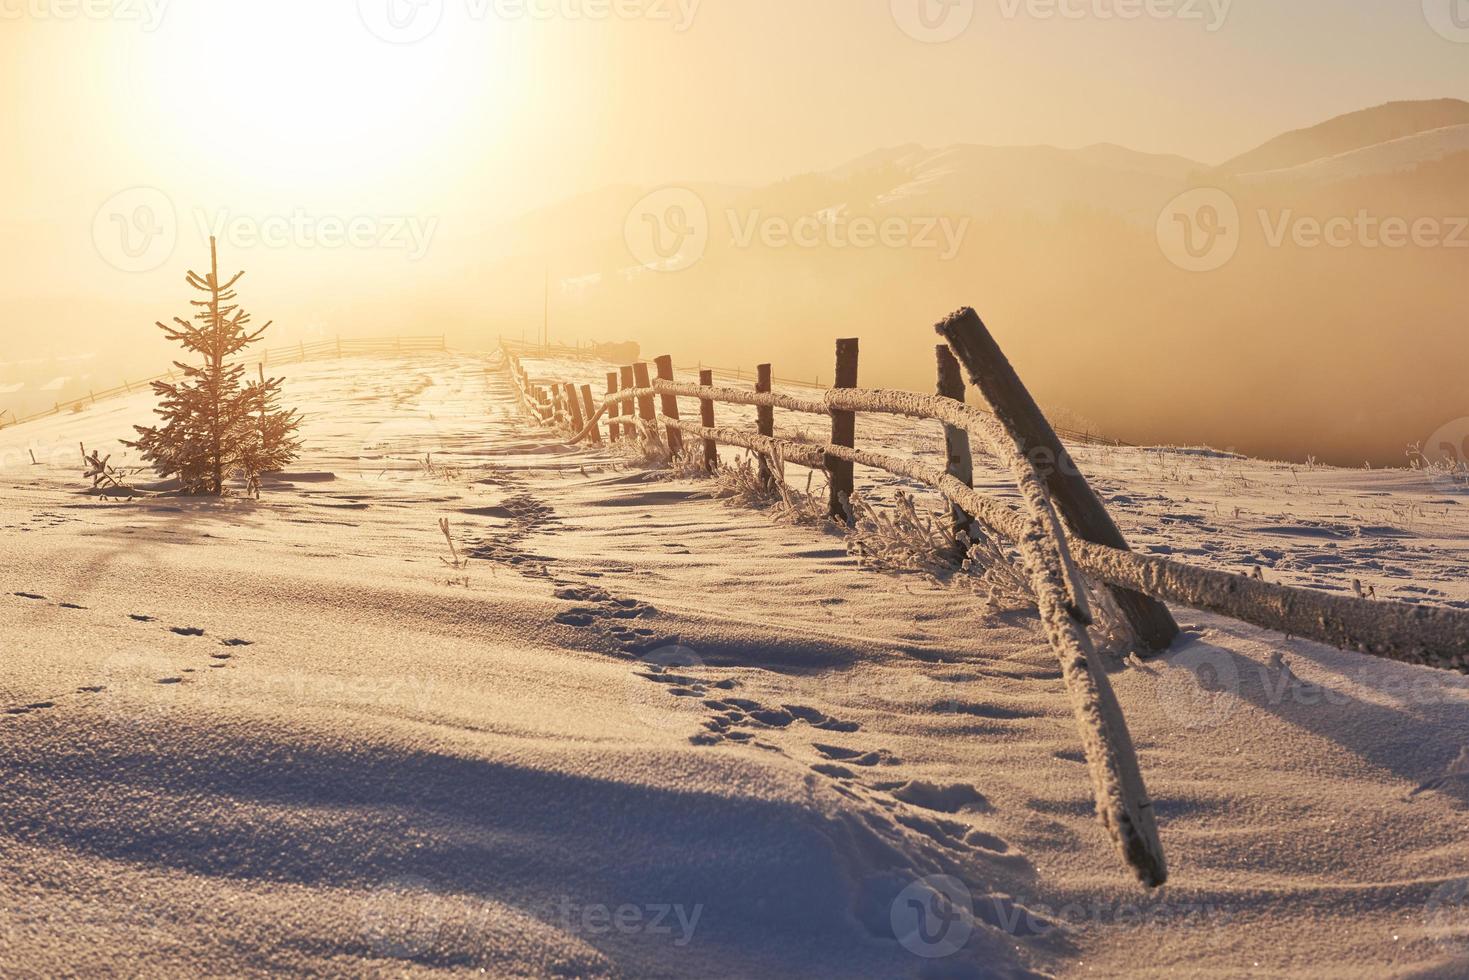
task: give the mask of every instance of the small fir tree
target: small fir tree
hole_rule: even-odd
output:
[[[262,366],[259,382],[243,383],[245,367],[228,360],[259,339],[272,324],[249,330],[250,316],[237,305],[234,287],[244,275],[243,271],[224,283],[219,282],[216,241],[210,237],[211,265],[207,278],[189,271],[186,282],[207,297],[190,301],[197,309],[191,322],[176,317],[173,325],[157,323],[170,340],[203,357],[203,366],[174,362],[184,374],[183,382],[153,382],[153,388],[162,401],[156,412],[164,422],[158,427],[135,426],[139,439],[124,444],[138,450],[162,478],[177,477],[185,494],[223,495],[226,481],[237,477],[245,480],[249,494],[259,495],[261,474],[282,468],[296,457],[301,446],[296,436],[301,419],[291,410],[280,409],[281,379],[265,379]]]

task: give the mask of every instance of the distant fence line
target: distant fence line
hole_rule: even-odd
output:
[[[537,344],[500,339],[500,347],[521,357],[538,355],[593,360],[599,359],[596,346],[573,346],[550,344]],[[1054,427],[1057,433],[1073,443],[1120,448],[1138,448],[1133,444],[1086,430],[1063,427]],[[716,378],[721,377],[738,382],[752,381],[757,377],[758,368],[754,371],[738,367],[722,367],[699,362],[695,365],[676,364],[674,369],[682,371],[711,370]],[[826,390],[820,379],[806,380],[772,375],[771,382],[781,385]],[[978,406],[977,410],[989,414],[984,406]]]
[[[258,360],[263,366],[298,363],[313,360],[361,355],[428,352],[447,350],[445,335],[361,339],[339,338],[265,350],[260,353]],[[53,404],[53,408],[21,417],[12,417],[6,422],[4,412],[0,412],[0,429],[81,409],[98,401],[144,389],[156,381],[173,380],[177,375],[171,370],[154,377],[132,382],[124,380],[121,385],[100,391],[89,391],[87,396]]]
[[[703,368],[698,385],[676,382],[671,356],[625,366],[607,375],[607,395],[597,400],[588,384],[531,379],[520,358],[546,349],[502,345],[510,377],[526,410],[544,425],[562,427],[573,441],[603,442],[599,422],[606,416],[608,440],[641,439],[682,453],[685,436],[702,443],[704,467],[716,469],[720,442],[759,453],[762,478],[770,482],[786,460],[825,471],[829,477],[831,515],[843,520],[854,485],[853,465],[879,469],[930,486],[950,501],[959,526],[977,525],[1016,546],[1027,569],[1048,640],[1057,654],[1088,760],[1099,817],[1138,878],[1151,887],[1164,883],[1167,872],[1156,824],[1124,717],[1086,630],[1092,621],[1082,570],[1106,586],[1148,655],[1165,652],[1180,633],[1164,600],[1229,616],[1258,626],[1387,659],[1469,673],[1469,612],[1327,594],[1134,553],[979,317],[968,308],[938,324],[938,394],[857,388],[857,340],[837,341],[837,385],[812,398],[774,392],[770,364],[757,367],[754,389],[715,387],[713,369]],[[863,411],[942,422],[949,464],[943,469],[855,448],[854,420]],[[1021,494],[1021,507],[974,491],[971,437],[1009,470]],[[776,409],[831,417],[833,435],[828,443],[774,437]],[[757,407],[756,432],[715,425],[716,403]],[[967,407],[961,365],[993,411]],[[681,418],[680,397],[699,400],[699,423]]]

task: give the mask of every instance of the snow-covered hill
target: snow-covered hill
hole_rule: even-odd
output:
[[[1189,633],[1166,660],[1112,664],[1168,848],[1173,882],[1158,895],[1138,892],[1092,817],[1088,782],[1054,662],[1036,621],[1026,613],[984,614],[963,584],[864,568],[830,529],[790,526],[704,496],[708,482],[668,478],[608,451],[568,447],[524,418],[493,358],[447,356],[324,363],[289,370],[288,392],[307,414],[306,455],[263,499],[98,501],[78,489],[76,442],[106,447],[149,413],[145,394],[0,432],[0,856],[0,971],[10,975],[425,975],[691,977],[1322,976],[1456,976],[1467,968],[1463,782],[1413,793],[1445,773],[1469,738],[1469,690],[1464,679],[1331,650],[1179,609]],[[1086,448],[1078,456],[1139,548],[1304,584],[1444,603],[1468,603],[1469,496],[1417,473],[1293,468],[1209,452]],[[938,457],[940,433],[864,417],[861,443]],[[601,378],[602,364],[527,362],[532,374]],[[902,484],[859,470],[859,485],[881,502]],[[443,517],[468,568],[449,568]],[[1007,494],[1004,474],[980,467],[980,485]],[[814,423],[781,416],[785,432]]]

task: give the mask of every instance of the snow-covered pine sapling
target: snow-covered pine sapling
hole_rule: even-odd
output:
[[[153,381],[152,387],[162,402],[156,411],[164,423],[156,427],[135,426],[139,438],[123,444],[140,451],[144,459],[164,478],[177,478],[184,493],[223,496],[228,479],[243,477],[251,493],[258,493],[260,474],[280,468],[298,456],[299,444],[296,437],[301,417],[279,407],[280,380],[273,379],[243,384],[244,366],[230,360],[261,337],[271,324],[251,330],[249,315],[240,308],[234,288],[244,273],[220,282],[215,238],[210,238],[211,264],[207,277],[190,271],[185,281],[205,297],[189,301],[196,308],[192,322],[176,317],[172,325],[157,323],[169,339],[202,358],[202,365],[174,362],[184,374],[183,381]]]

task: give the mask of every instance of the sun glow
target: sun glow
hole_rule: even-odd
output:
[[[447,152],[451,145],[463,154],[466,131],[501,125],[514,110],[507,97],[510,54],[494,23],[479,22],[472,31],[443,28],[417,45],[392,45],[373,35],[358,18],[355,4],[302,2],[295,0],[252,0],[245,2],[179,3],[170,8],[160,30],[136,40],[133,61],[135,116],[157,135],[170,154],[190,166],[203,168],[216,177],[228,172],[250,183],[303,193],[330,193],[345,186],[364,186]]]

